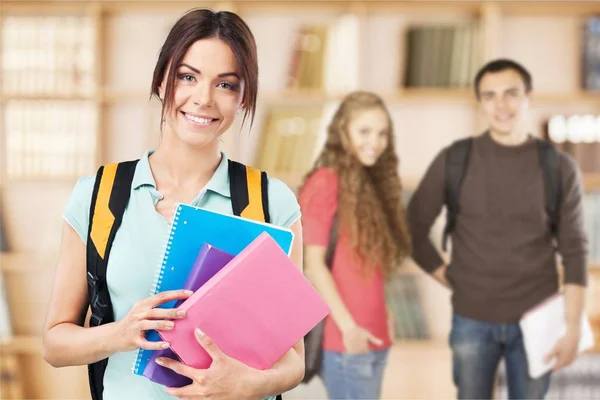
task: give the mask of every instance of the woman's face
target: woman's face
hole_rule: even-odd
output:
[[[243,98],[244,86],[235,55],[227,44],[218,38],[210,38],[197,41],[189,48],[180,65],[174,66],[176,70],[175,85],[173,107],[169,110],[165,110],[165,133],[174,135],[179,141],[195,147],[203,147],[210,144],[218,143],[219,137],[231,126],[240,107]],[[161,97],[164,98],[166,80],[161,87]]]
[[[352,150],[362,165],[369,167],[374,165],[387,147],[389,142],[390,126],[389,120],[386,112],[378,107],[358,111],[349,121],[347,129],[349,139]]]

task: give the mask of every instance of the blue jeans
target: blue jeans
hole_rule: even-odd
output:
[[[458,391],[458,399],[491,399],[498,364],[503,356],[505,361],[509,399],[543,399],[548,391],[550,382],[550,373],[536,379],[530,379],[528,372],[528,368],[521,330],[518,324],[497,324],[478,321],[463,317],[455,313],[452,318],[452,327],[450,337],[450,343],[453,355],[453,378]]]
[[[324,382],[330,399],[379,399],[380,395],[384,369],[387,362],[388,350],[371,351],[363,354],[347,354],[328,351],[324,351],[321,371]]]

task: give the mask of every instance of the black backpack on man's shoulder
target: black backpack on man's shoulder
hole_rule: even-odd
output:
[[[445,202],[447,209],[447,218],[443,236],[442,247],[445,252],[447,246],[447,241],[454,230],[457,217],[460,213],[459,196],[462,183],[468,166],[470,153],[472,147],[473,137],[454,142],[448,149],[445,168]],[[550,229],[554,237],[558,234],[559,212],[562,199],[562,190],[560,176],[559,154],[557,149],[550,143],[539,139],[535,139],[538,152],[540,165],[543,177],[545,192],[545,208],[550,224]]]
[[[131,194],[131,187],[138,160],[105,165],[100,167],[97,173],[91,201],[86,256],[88,291],[88,300],[92,313],[90,320],[90,327],[94,327],[115,321],[114,315],[106,280],[107,265],[113,241],[122,221],[123,216]],[[268,179],[266,173],[254,168],[229,160],[229,175],[232,207],[234,215],[263,222],[270,222],[268,207]],[[108,359],[104,359],[88,365],[88,372],[91,395],[93,400],[103,400],[103,381]],[[280,394],[277,399],[282,399]]]

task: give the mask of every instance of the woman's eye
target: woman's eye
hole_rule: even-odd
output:
[[[218,87],[228,90],[235,91],[236,88],[237,87],[232,84],[228,82],[222,82],[218,84]]]
[[[187,82],[193,82],[195,79],[193,75],[189,74],[180,74],[178,77],[179,79],[184,81]]]

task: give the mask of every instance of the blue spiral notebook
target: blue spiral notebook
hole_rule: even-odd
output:
[[[178,204],[174,215],[173,222],[162,260],[155,279],[150,295],[170,290],[177,290],[182,288],[203,245],[209,244],[235,256],[240,252],[263,232],[268,233],[289,256],[294,236],[292,230],[266,223],[250,220],[232,215],[224,214],[184,204]],[[142,375],[151,357],[152,350],[139,349],[133,367],[134,374]],[[161,341],[160,337],[156,331],[147,331],[146,338],[151,341]],[[162,308],[172,308],[177,304],[176,300],[159,305]]]

